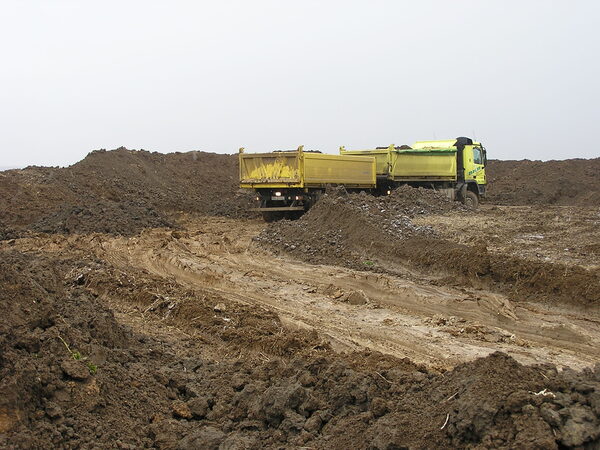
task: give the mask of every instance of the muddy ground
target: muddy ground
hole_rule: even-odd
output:
[[[166,155],[123,150],[94,153],[70,169],[36,168],[0,173],[0,204],[2,232],[0,243],[0,446],[10,448],[433,448],[598,448],[600,436],[600,343],[599,276],[600,209],[592,205],[581,206],[576,194],[572,204],[524,206],[484,203],[479,211],[470,211],[431,192],[405,188],[386,198],[332,191],[301,220],[265,224],[245,212],[248,196],[235,188],[235,157],[197,153]],[[217,181],[219,170],[232,175]]]

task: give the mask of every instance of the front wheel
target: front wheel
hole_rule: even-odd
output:
[[[471,191],[467,191],[462,201],[462,203],[470,209],[475,210],[478,208],[479,200],[478,195]]]

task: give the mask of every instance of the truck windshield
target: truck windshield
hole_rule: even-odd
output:
[[[482,152],[480,148],[476,147],[473,147],[473,160],[474,164],[483,164]]]

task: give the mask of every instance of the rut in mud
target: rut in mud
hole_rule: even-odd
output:
[[[536,304],[512,302],[503,295],[483,289],[439,286],[435,278],[427,278],[415,272],[401,276],[338,267],[307,264],[285,258],[276,258],[252,243],[252,239],[264,225],[259,222],[250,223],[217,219],[203,219],[187,223],[185,232],[148,231],[139,237],[114,239],[103,243],[96,251],[98,256],[123,269],[135,267],[193,288],[201,288],[246,305],[260,305],[276,313],[288,327],[314,330],[327,337],[332,346],[343,350],[369,348],[398,357],[409,357],[415,361],[435,367],[449,368],[457,363],[501,349],[523,362],[552,362],[565,366],[584,367],[599,359],[600,318],[582,311],[578,313]]]

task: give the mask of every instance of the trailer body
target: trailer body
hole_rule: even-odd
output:
[[[252,154],[241,152],[239,156],[240,168],[240,186],[246,188],[320,188],[330,185],[342,185],[352,188],[374,188],[376,184],[376,174],[373,156],[358,157],[312,152],[305,152],[301,149],[295,151],[286,151]]]
[[[279,151],[267,153],[245,153],[241,148],[239,154],[240,188],[255,189],[259,206],[253,210],[260,211],[267,222],[284,217],[292,218],[300,215],[315,203],[328,186],[337,186],[341,185],[350,190],[371,190],[376,188],[377,180],[374,156],[322,154],[324,153],[305,151],[300,147],[294,151]]]
[[[486,159],[486,149],[478,142],[474,142],[468,138],[458,138],[453,140],[433,141],[420,141],[410,146],[397,147],[393,145],[387,147],[363,150],[350,150],[340,147],[340,155],[361,157],[370,155],[376,157],[376,167],[379,190],[390,190],[401,184],[407,184],[417,187],[423,187],[432,188],[443,192],[453,199],[461,200],[476,208],[480,197],[485,196],[487,183],[485,171]]]

